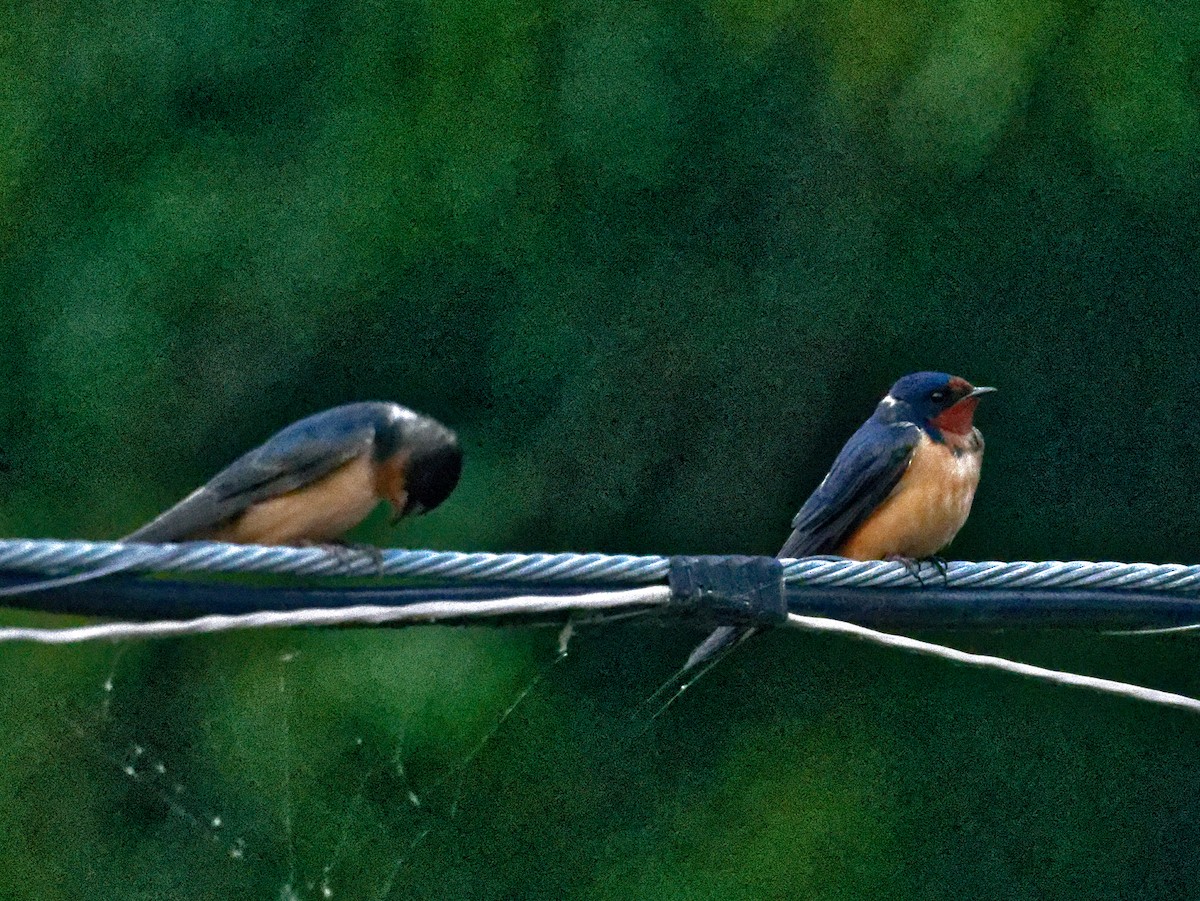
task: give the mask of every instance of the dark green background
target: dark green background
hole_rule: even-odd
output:
[[[974,515],[951,553],[960,558],[1197,561],[1197,310],[1200,10],[1186,3],[878,0],[536,3],[527,1],[5,3],[0,31],[0,529],[11,536],[119,537],[293,418],[351,399],[397,399],[458,428],[468,452],[464,482],[444,508],[393,533],[378,515],[353,537],[378,543],[463,549],[772,553],[840,445],[898,374],[937,367],[1002,390],[979,411],[989,450]],[[734,656],[641,735],[629,712],[686,654],[693,632],[626,625],[586,631],[557,665],[549,631],[427,630],[233,636],[148,645],[0,650],[0,898],[320,898],[323,882],[340,898],[1185,898],[1200,894],[1200,722],[1195,717],[824,638],[775,634]],[[1200,695],[1194,640],[1015,634],[933,636],[965,647]],[[535,676],[542,677],[477,756],[472,751]]]

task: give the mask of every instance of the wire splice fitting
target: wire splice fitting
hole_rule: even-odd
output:
[[[773,625],[786,622],[788,613],[783,584],[783,566],[778,559],[771,557],[730,555],[726,556],[673,556],[669,558],[668,584],[672,592],[672,607],[705,616],[725,625]]]

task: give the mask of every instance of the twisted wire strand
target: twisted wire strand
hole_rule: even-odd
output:
[[[110,567],[133,572],[257,573],[261,574],[366,576],[375,575],[426,577],[463,581],[628,583],[639,584],[660,581],[668,575],[667,557],[563,553],[559,554],[477,553],[397,549],[382,550],[378,556],[348,548],[306,547],[266,547],[207,542],[154,545],[134,543],[17,539],[0,540],[0,569],[57,576],[69,571],[85,572]]]
[[[57,576],[106,569],[146,573],[248,573],[316,576],[393,576],[433,578],[447,582],[645,584],[664,581],[669,571],[669,557],[562,553],[465,553],[450,551],[387,549],[376,555],[343,548],[307,547],[264,547],[205,542],[157,545],[39,539],[0,539],[0,570]],[[1200,565],[1074,561],[948,562],[944,576],[926,564],[918,575],[901,561],[853,561],[839,558],[817,557],[783,561],[785,583],[808,586],[883,588],[914,587],[932,579],[947,588],[1044,588],[1130,589],[1176,593],[1200,593]]]
[[[463,619],[548,615],[563,617],[581,614],[596,615],[648,611],[669,605],[671,590],[663,585],[628,590],[564,596],[537,595],[467,601],[435,601],[398,606],[360,605],[346,607],[257,612],[237,615],[216,614],[185,620],[161,620],[150,622],[115,622],[79,627],[55,628],[14,627],[0,629],[0,643],[22,641],[59,645],[102,640],[156,639],[223,632],[244,629],[433,623]]]
[[[239,629],[283,628],[358,625],[395,625],[448,621],[463,617],[478,618],[539,614],[570,616],[581,614],[627,615],[665,608],[671,604],[671,589],[663,585],[563,597],[538,595],[469,601],[434,601],[397,607],[373,605],[281,611],[263,611],[238,615],[210,615],[188,620],[162,620],[148,623],[118,622],[70,628],[0,628],[0,643],[22,641],[60,645],[102,640],[108,641],[157,639],[217,633]],[[999,670],[1056,684],[1084,688],[1145,702],[1200,713],[1199,699],[1123,682],[1045,668],[997,657],[966,652],[946,646],[879,631],[834,619],[788,614],[787,625],[804,630],[839,634],[972,666]]]
[[[986,561],[976,562],[954,561],[946,564],[944,577],[931,565],[924,566],[919,578],[904,563],[896,561],[855,561],[823,557],[783,561],[785,583],[827,587],[907,587],[919,584],[922,579],[949,588],[1063,588],[1130,589],[1179,593],[1200,591],[1200,565],[1073,561]]]
[[[1141,701],[1200,713],[1200,699],[1118,681],[1055,670],[988,655],[976,654],[941,645],[876,630],[837,620],[789,614],[787,626],[808,631],[842,634],[865,640],[869,642],[948,660],[964,665],[997,670],[1062,685],[1080,687]]]

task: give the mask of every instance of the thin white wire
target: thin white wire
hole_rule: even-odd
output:
[[[1108,636],[1157,636],[1188,633],[1200,631],[1200,624],[1194,624],[1157,628],[1136,629],[1128,630],[1106,631],[1101,634]]]
[[[67,644],[99,640],[153,639],[213,633],[241,629],[393,624],[400,623],[433,623],[457,618],[555,613],[596,613],[668,605],[671,599],[671,590],[664,585],[629,590],[564,596],[525,596],[487,600],[426,602],[400,606],[360,605],[341,608],[258,612],[239,615],[210,615],[188,620],[140,622],[115,622],[79,627],[57,628],[0,628],[0,642],[26,641],[47,644]]]
[[[1059,684],[1087,688],[1151,703],[1184,709],[1200,713],[1200,700],[1185,696],[1117,681],[1054,670],[992,656],[975,654],[890,633],[882,632],[846,622],[824,618],[788,614],[788,626],[812,631],[845,634],[879,644],[937,657],[972,666],[995,669]]]
[[[672,594],[668,586],[653,586],[622,591],[563,596],[523,596],[481,601],[440,601],[398,606],[362,605],[343,608],[258,612],[240,615],[210,615],[189,620],[142,622],[117,622],[70,628],[0,628],[0,642],[30,641],[45,644],[68,644],[99,640],[156,639],[255,628],[278,628],[425,622],[432,623],[457,618],[580,612],[594,613],[670,605]],[[1117,681],[1049,669],[992,656],[975,654],[834,619],[788,614],[788,625],[803,630],[842,634],[967,665],[995,669],[1059,684],[1085,688],[1200,713],[1200,700],[1176,694]]]

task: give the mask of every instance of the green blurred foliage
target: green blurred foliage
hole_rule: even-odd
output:
[[[441,510],[395,533],[377,516],[355,536],[379,543],[482,549],[772,553],[839,446],[898,374],[936,367],[1003,389],[979,413],[989,452],[973,517],[953,551],[959,557],[1195,561],[1198,199],[1200,9],[1139,2],[712,0],[575,4],[521,1],[122,3],[4,4],[0,57],[0,528],[9,535],[119,537],[293,418],[351,399],[390,398],[436,415],[460,430],[469,454],[463,485]],[[833,641],[773,635],[729,661],[642,734],[628,715],[696,638],[687,631],[615,626],[587,632],[559,664],[547,633],[428,630],[230,637],[124,648],[4,649],[0,758],[0,898],[39,898],[414,897],[541,898],[1177,898],[1200,893],[1198,727],[1189,717]],[[946,638],[975,649],[1200,694],[1191,641],[1007,635]]]

